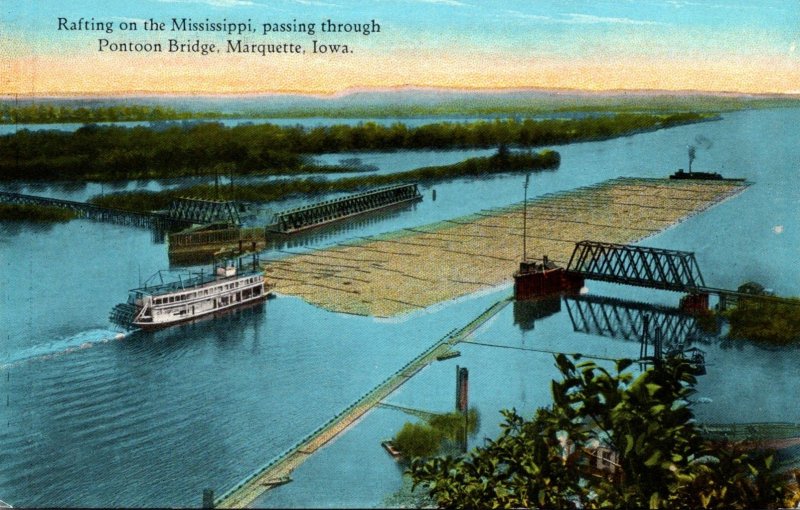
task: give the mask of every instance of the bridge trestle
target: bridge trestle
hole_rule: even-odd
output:
[[[105,207],[90,203],[73,201],[39,196],[0,191],[0,202],[15,205],[29,205],[60,208],[71,211],[79,218],[87,219],[131,226],[150,228],[162,233],[171,229],[188,227],[191,222],[177,218],[173,218],[157,213],[130,211]]]
[[[180,197],[172,202],[169,207],[167,215],[172,218],[184,220],[197,224],[225,223],[237,226],[242,225],[235,202],[229,201],[208,200],[184,197]]]
[[[324,224],[340,219],[380,209],[392,205],[421,199],[417,184],[407,184],[378,189],[368,192],[327,201],[277,213],[269,229],[275,231],[283,233],[290,233]]]

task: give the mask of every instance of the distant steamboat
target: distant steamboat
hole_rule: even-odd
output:
[[[185,278],[179,277],[175,280],[164,283],[160,272],[149,279],[149,281],[158,275],[162,282],[156,285],[146,285],[129,291],[128,301],[115,306],[110,315],[110,321],[127,329],[155,330],[215,313],[263,300],[269,296],[272,286],[265,283],[263,274],[257,267],[256,259],[254,257],[252,270],[242,270],[241,259],[238,266],[225,264],[215,266],[210,273],[201,272],[190,274]]]

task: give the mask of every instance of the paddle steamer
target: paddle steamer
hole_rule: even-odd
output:
[[[182,275],[165,282],[161,271],[152,276],[143,286],[129,291],[128,302],[115,305],[109,318],[112,322],[127,329],[137,329],[150,330],[159,329],[207,315],[263,300],[269,296],[272,286],[266,283],[254,256],[252,269],[243,269],[241,259],[236,264],[228,263],[215,265],[210,272],[203,271]],[[160,281],[157,285],[149,285],[157,276]]]

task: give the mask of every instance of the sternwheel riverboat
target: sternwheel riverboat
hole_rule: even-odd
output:
[[[140,287],[129,291],[128,301],[117,305],[111,310],[110,321],[124,328],[132,329],[155,330],[234,308],[264,300],[270,295],[271,285],[267,284],[254,256],[251,269],[245,269],[240,258],[237,263],[230,262],[214,265],[211,271],[203,270],[170,278],[165,282],[162,270],[152,276]],[[159,283],[151,284],[157,278]]]

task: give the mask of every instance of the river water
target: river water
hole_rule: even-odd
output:
[[[17,506],[198,506],[204,487],[224,491],[328,420],[452,329],[464,325],[511,289],[506,286],[389,320],[330,313],[287,295],[225,316],[154,333],[121,334],[108,323],[107,314],[143,278],[168,265],[165,245],[153,243],[150,231],[77,219],[52,226],[0,223],[0,498]],[[664,176],[686,162],[686,146],[702,136],[694,167],[755,182],[746,192],[645,241],[644,245],[694,251],[708,286],[732,288],[751,278],[782,295],[800,295],[800,270],[795,262],[800,244],[800,185],[800,145],[791,127],[800,122],[800,109],[730,112],[721,120],[606,141],[561,146],[561,169],[532,175],[530,196],[583,186],[620,176]],[[442,412],[454,408],[456,364],[470,369],[470,401],[481,413],[481,425],[471,445],[499,433],[500,409],[514,407],[526,414],[550,402],[549,382],[557,373],[549,351],[581,352],[609,358],[638,356],[638,343],[576,332],[565,309],[534,321],[522,308],[510,305],[475,333],[475,342],[505,345],[514,349],[462,343],[461,357],[430,365],[388,398],[391,403]],[[257,500],[259,506],[380,506],[401,485],[401,468],[378,445],[413,418],[393,409],[375,409],[337,440],[315,454],[293,473],[294,480]],[[800,354],[795,349],[767,350],[740,343],[707,344],[708,374],[700,378],[697,416],[704,421],[800,421],[800,411],[788,401],[800,378],[794,367]],[[302,237],[281,250],[297,252],[349,239],[437,221],[522,201],[522,176],[502,175],[484,179],[462,179],[441,183],[423,188],[423,202]],[[456,161],[474,151],[423,152],[357,155],[383,172]],[[678,294],[589,283],[589,293],[677,305]],[[83,200],[92,184],[76,189],[49,184],[22,186],[24,192]],[[267,258],[286,255],[273,250]]]

